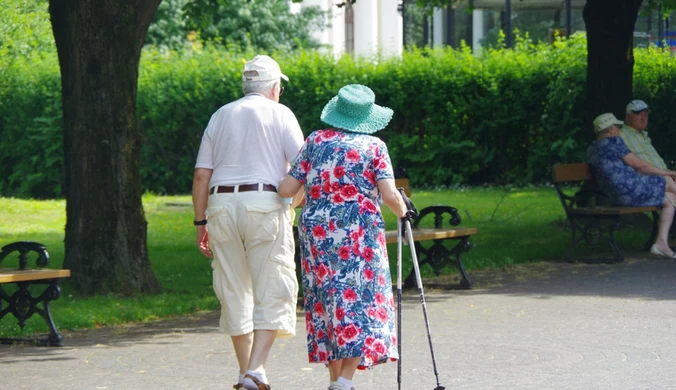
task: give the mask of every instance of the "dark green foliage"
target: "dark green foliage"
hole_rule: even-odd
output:
[[[48,11],[48,0],[0,0],[0,44],[0,56],[4,58],[8,56],[25,56],[35,51],[56,52]]]
[[[407,167],[413,187],[490,184],[519,184],[548,182],[550,157],[558,157],[565,162],[583,161],[593,134],[586,121],[586,44],[583,36],[554,44],[536,46],[520,38],[514,50],[491,49],[478,59],[466,48],[455,50],[411,50],[400,59],[354,60],[347,56],[337,60],[308,50],[292,54],[272,53],[290,79],[281,100],[295,112],[306,134],[324,126],[318,119],[324,104],[346,83],[364,83],[376,92],[378,103],[393,108],[395,115],[390,125],[377,135],[386,140],[395,165]],[[241,96],[241,70],[245,61],[256,53],[231,53],[208,45],[204,48],[175,52],[145,51],[141,63],[138,98],[138,125],[143,134],[142,185],[148,191],[171,194],[189,192],[196,153],[204,129],[212,113],[219,107]],[[54,56],[46,55],[30,59],[0,59],[0,184],[0,195],[28,197],[62,197],[62,138],[58,65]],[[676,127],[676,117],[670,115],[676,93],[676,60],[658,49],[636,51],[635,97],[645,99],[652,107],[650,134],[658,150],[673,168],[676,161],[672,138]]]
[[[188,26],[188,19],[184,9],[187,0],[163,0],[158,7],[147,33],[145,42],[146,44],[175,50],[179,50],[190,45],[189,35],[191,31]]]
[[[278,0],[203,0],[199,1],[177,0],[170,0],[170,10],[184,18],[186,22],[183,28],[185,38],[190,30],[196,32],[201,40],[215,44],[221,44],[254,50],[267,51],[277,50],[286,51],[319,48],[319,42],[311,36],[313,32],[322,30],[326,24],[325,16],[319,7],[304,7],[298,14],[291,14],[288,1]],[[178,19],[169,12],[155,18],[154,25],[165,21],[170,27]],[[151,27],[152,37],[156,27]]]
[[[63,195],[63,134],[60,77],[58,63],[55,55],[42,57],[39,53],[28,57],[4,58],[0,59],[0,149],[0,194],[26,197],[49,198]]]

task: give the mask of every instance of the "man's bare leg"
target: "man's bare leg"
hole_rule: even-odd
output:
[[[656,238],[655,245],[665,253],[670,254],[673,252],[668,245],[668,234],[673,221],[675,210],[674,203],[676,203],[676,195],[668,192],[665,195],[665,204],[660,213],[660,220],[657,239]]]
[[[268,381],[264,367],[268,357],[270,350],[278,332],[277,330],[254,330],[253,335],[253,343],[247,369],[243,383],[246,389],[256,389],[260,388],[259,383],[268,385]]]
[[[670,177],[666,176],[665,179],[666,188],[665,188],[667,193],[668,192],[672,193],[676,195],[676,182]]]
[[[263,369],[269,355],[269,352],[274,342],[278,332],[277,330],[254,330],[253,343],[247,369],[251,371],[256,371],[260,369]]]
[[[251,357],[253,341],[254,341],[254,334],[255,333],[251,332],[243,335],[234,336],[230,336],[234,347],[238,362],[240,375],[244,375],[246,373],[249,363]]]

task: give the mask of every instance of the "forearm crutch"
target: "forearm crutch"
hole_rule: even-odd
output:
[[[401,361],[402,357],[401,341],[402,337],[401,327],[402,317],[402,309],[401,305],[402,293],[402,224],[401,219],[397,218],[397,295],[397,347],[399,354],[399,358],[397,362],[397,376],[398,390],[401,390],[401,373],[402,365]]]
[[[429,322],[424,294],[424,290],[423,286],[416,252],[414,242],[412,229],[410,220],[412,215],[416,215],[417,211],[402,189],[399,190],[408,210],[406,217],[400,219],[398,226],[398,230],[402,229],[401,225],[403,219],[403,227],[411,252],[411,256],[417,283],[419,291],[428,339],[435,377],[437,385],[434,390],[445,390],[445,387],[440,384],[433,347]],[[401,255],[401,234],[398,240],[398,262]],[[398,274],[398,293],[400,293],[400,287],[401,275]],[[401,349],[400,352],[400,359],[401,357]]]

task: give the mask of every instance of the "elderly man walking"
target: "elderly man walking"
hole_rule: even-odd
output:
[[[282,92],[281,79],[288,80],[274,60],[268,56],[258,55],[244,65],[243,78],[244,97],[222,107],[213,114],[203,135],[196,162],[192,191],[198,247],[201,253],[212,259],[213,287],[221,305],[220,329],[230,336],[238,359],[240,373],[235,389],[258,390],[270,389],[264,367],[275,337],[295,334],[298,285],[295,274],[292,209],[277,195],[276,186],[285,175],[305,140],[298,122],[290,109],[278,102]]]

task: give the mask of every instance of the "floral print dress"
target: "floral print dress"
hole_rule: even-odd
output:
[[[596,141],[588,148],[587,158],[599,187],[610,196],[612,203],[619,206],[663,206],[665,193],[665,178],[661,176],[644,175],[639,173],[633,168],[624,162],[623,158],[631,152],[621,137],[607,137]]]
[[[382,200],[376,184],[379,179],[393,178],[393,172],[386,146],[381,140],[373,136],[332,130],[317,130],[309,136],[291,168],[289,174],[304,184],[305,202],[299,219],[299,229],[309,361],[327,363],[338,359],[361,357],[360,370],[398,358],[393,293],[384,232],[385,228],[380,209]]]

